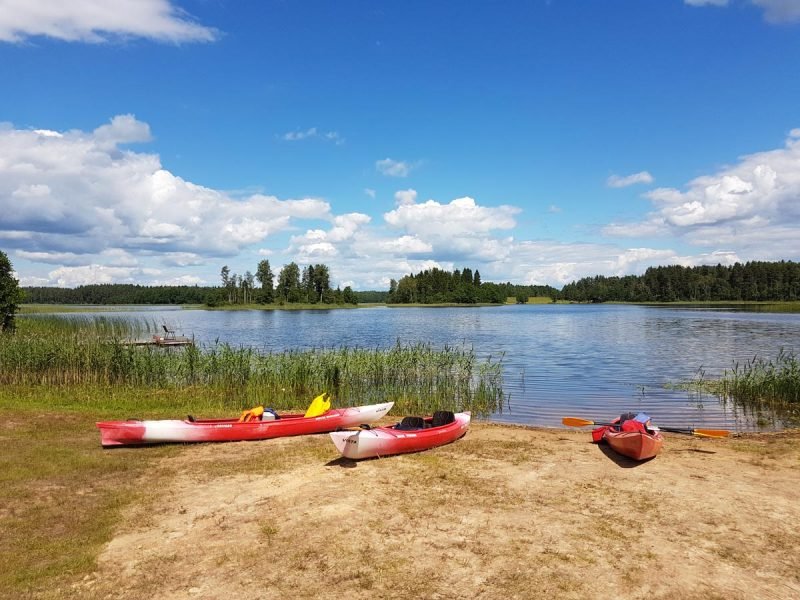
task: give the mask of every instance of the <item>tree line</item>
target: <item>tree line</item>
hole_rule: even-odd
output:
[[[342,291],[338,286],[334,291],[330,284],[330,268],[324,264],[308,265],[301,270],[298,264],[294,262],[287,264],[279,271],[276,282],[272,268],[268,260],[263,260],[258,263],[255,275],[248,270],[242,275],[231,272],[227,264],[221,268],[220,276],[222,285],[206,298],[206,303],[211,306],[259,303],[268,304],[276,303],[280,305],[296,303],[319,304],[358,304],[358,299],[351,287],[347,285]]]
[[[148,286],[132,284],[92,284],[69,288],[45,287],[19,287],[8,257],[0,250],[0,329],[11,327],[16,306],[21,302],[49,304],[204,304],[211,306],[262,303],[356,304],[360,302],[413,303],[427,304],[438,303],[505,303],[509,297],[523,303],[533,296],[576,302],[622,301],[627,302],[720,301],[800,301],[800,263],[790,261],[737,263],[731,266],[682,267],[677,265],[648,268],[643,275],[585,277],[566,285],[560,291],[553,287],[483,282],[479,271],[466,268],[452,272],[435,268],[391,280],[388,291],[355,292],[348,286],[343,290],[330,288],[330,268],[323,264],[308,265],[302,269],[294,261],[284,266],[275,277],[268,260],[259,261],[254,275],[248,270],[242,275],[231,272],[226,264],[220,272],[221,286]]]
[[[147,286],[132,284],[91,284],[70,288],[48,287],[24,287],[25,302],[41,304],[105,304],[110,305],[133,304],[151,304],[155,305],[176,304],[204,304],[215,288],[196,286]]]
[[[481,281],[480,271],[466,267],[461,270],[448,271],[435,268],[404,276],[398,281],[392,279],[386,302],[402,304],[413,303],[427,304],[446,303],[472,304],[479,303],[505,303],[509,297],[515,298],[517,302],[527,302],[528,298],[534,296],[544,296],[556,300],[559,296],[559,291],[551,286],[517,285],[509,283],[501,284]]]
[[[618,301],[633,302],[716,301],[787,301],[800,300],[800,264],[791,261],[769,262],[754,261],[743,264],[688,267],[674,265],[648,268],[642,276],[605,277],[601,276],[587,277],[566,285],[561,291],[560,298],[567,301],[588,302]]]

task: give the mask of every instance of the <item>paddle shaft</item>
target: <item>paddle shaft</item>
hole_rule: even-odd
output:
[[[726,437],[731,433],[727,430],[686,428],[662,427],[658,425],[657,429],[668,432],[692,435],[696,435],[704,437]],[[606,423],[571,417],[565,417],[561,420],[564,425],[576,427],[591,425],[596,426],[619,426],[619,423]]]

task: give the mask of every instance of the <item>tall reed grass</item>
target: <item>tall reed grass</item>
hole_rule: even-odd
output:
[[[472,349],[446,347],[437,349],[427,344],[397,345],[387,349],[341,348],[302,350],[263,353],[251,348],[218,343],[205,347],[166,348],[128,345],[125,341],[158,331],[157,323],[116,317],[31,315],[19,320],[17,333],[0,337],[0,384],[30,386],[40,385],[108,388],[116,386],[158,390],[196,388],[198,397],[213,398],[225,407],[238,410],[244,406],[262,404],[283,409],[304,407],[313,396],[323,391],[331,392],[338,407],[392,400],[396,403],[395,412],[407,414],[429,412],[438,409],[471,410],[480,416],[502,410],[504,398],[502,387],[502,360],[478,360]]]
[[[679,387],[699,392],[714,394],[725,403],[729,403],[765,424],[776,419],[792,425],[800,423],[800,362],[794,353],[781,350],[773,361],[756,356],[742,364],[736,362],[731,369],[725,370],[719,379],[705,379],[705,371],[700,371],[694,380]]]
[[[752,413],[757,414],[762,419],[766,419],[766,415],[776,417],[790,424],[800,423],[800,362],[794,354],[781,350],[775,360],[767,360],[757,357],[742,364],[735,364],[733,368],[725,372],[719,383],[719,393],[724,399],[728,400]]]

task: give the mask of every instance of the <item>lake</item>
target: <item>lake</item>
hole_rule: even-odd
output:
[[[494,421],[557,427],[565,415],[604,421],[626,410],[644,410],[663,426],[694,426],[746,430],[755,428],[755,424],[712,397],[664,387],[694,378],[701,369],[707,378],[719,375],[726,369],[757,356],[773,360],[781,349],[792,352],[800,351],[800,314],[748,312],[722,307],[686,308],[628,305],[558,305],[416,308],[367,307],[348,310],[259,311],[216,311],[158,307],[100,313],[168,325],[180,335],[194,336],[202,345],[220,342],[276,351],[292,348],[364,347],[384,348],[400,342],[472,347],[479,357],[501,358],[505,367],[504,386],[509,401],[502,412],[491,416]]]

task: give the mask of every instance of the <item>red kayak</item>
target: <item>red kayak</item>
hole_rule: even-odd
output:
[[[255,420],[244,422],[234,419],[221,419],[151,420],[108,421],[95,423],[101,432],[101,442],[104,447],[172,442],[212,442],[258,440],[281,437],[330,432],[340,428],[352,427],[364,423],[372,423],[386,415],[394,404],[390,402],[381,404],[328,410],[319,416],[306,417],[302,414],[279,415],[273,420]]]
[[[330,433],[333,442],[344,458],[359,459],[422,451],[452,442],[465,435],[469,427],[471,416],[469,412],[455,413],[448,411],[436,411],[432,417],[406,417],[399,423],[393,426],[368,428],[357,431],[341,431]]]
[[[618,453],[637,461],[647,460],[653,458],[662,450],[663,438],[659,430],[648,428],[649,419],[646,424],[630,419],[620,424],[621,419],[617,418],[608,425],[601,426],[592,431],[592,438],[595,443],[605,441]]]

